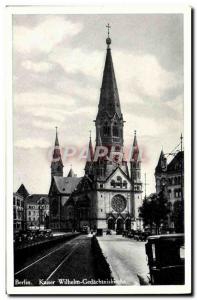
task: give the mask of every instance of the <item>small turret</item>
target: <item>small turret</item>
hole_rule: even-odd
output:
[[[91,137],[91,130],[90,132],[89,143],[88,147],[87,156],[85,168],[85,174],[89,174],[90,176],[92,169],[92,165],[94,157],[94,153],[93,148]]]
[[[55,144],[53,154],[51,165],[51,177],[56,176],[63,176],[63,168],[64,166],[62,161],[60,149],[58,137],[57,128],[56,126],[56,133]]]
[[[130,163],[131,181],[134,183],[140,182],[141,184],[141,158],[139,149],[137,141],[136,131],[134,131],[134,138],[132,150],[131,154]]]

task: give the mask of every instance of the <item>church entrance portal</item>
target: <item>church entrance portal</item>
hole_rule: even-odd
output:
[[[124,226],[123,225],[123,220],[122,219],[118,219],[117,222],[117,230],[118,230],[122,231]]]
[[[108,229],[113,230],[115,230],[115,224],[114,219],[110,218],[108,221]]]

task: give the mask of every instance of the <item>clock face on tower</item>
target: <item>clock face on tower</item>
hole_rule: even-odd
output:
[[[119,212],[119,213],[125,210],[126,206],[127,202],[126,204],[126,199],[121,195],[116,195],[112,198],[111,205],[114,211]]]

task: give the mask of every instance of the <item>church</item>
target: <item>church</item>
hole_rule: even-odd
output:
[[[126,161],[124,153],[124,122],[112,58],[111,41],[108,30],[108,36],[106,40],[107,47],[106,52],[106,57],[101,87],[98,111],[95,122],[96,136],[96,141],[94,146],[90,136],[84,175],[83,177],[77,177],[71,169],[66,177],[63,176],[63,165],[57,131],[56,132],[55,144],[51,166],[51,183],[49,192],[50,210],[50,228],[54,230],[68,231],[72,230],[76,230],[80,231],[84,226],[88,226],[89,230],[108,229],[119,231],[133,229],[142,229],[143,225],[142,221],[139,216],[138,209],[142,204],[141,160],[140,151],[138,145],[136,131],[134,131],[133,145],[129,161]]]

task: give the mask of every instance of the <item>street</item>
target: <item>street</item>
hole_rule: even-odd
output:
[[[147,279],[147,275],[149,271],[147,264],[145,250],[145,242],[141,242],[118,235],[112,234],[114,235],[105,235],[98,238],[99,243],[103,253],[107,260],[111,268],[113,278],[122,285],[140,285],[139,280],[137,274]]]
[[[80,285],[84,284],[83,280],[89,281],[98,279],[95,268],[93,254],[91,248],[91,235],[81,235],[70,240],[47,249],[42,250],[39,254],[33,254],[19,262],[15,262],[15,286],[31,285],[35,286],[42,285],[55,285]],[[137,274],[145,277],[148,273],[145,251],[145,243],[113,234],[114,235],[105,235],[97,238],[102,251],[112,271],[112,276],[115,280],[117,285],[139,285],[139,281]]]
[[[91,251],[91,237],[85,235],[81,235],[71,240],[49,249],[45,249],[43,252],[38,255],[33,254],[29,257],[19,264],[16,264],[15,271],[15,286],[30,285],[36,286],[39,285],[60,285],[63,283],[60,279],[64,280],[63,284],[70,285],[74,280],[78,285],[84,278],[88,280],[95,279],[95,275],[93,261],[93,257]]]

